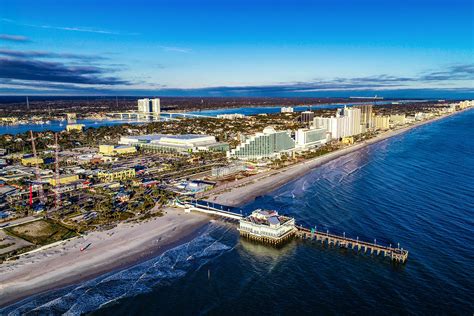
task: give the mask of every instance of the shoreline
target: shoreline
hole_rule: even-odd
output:
[[[387,139],[404,133],[421,126],[428,124],[471,110],[473,108],[467,108],[459,111],[425,121],[418,122],[412,125],[393,130],[390,130],[370,139],[330,153],[277,170],[273,170],[268,173],[253,176],[242,180],[248,180],[239,185],[231,188],[223,187],[224,192],[211,193],[205,200],[210,202],[232,207],[238,207],[254,200],[258,197],[275,190],[318,167],[338,158],[342,157],[351,153]]]
[[[5,262],[0,265],[0,309],[9,306],[36,295],[63,288],[86,281],[110,272],[123,270],[162,254],[168,250],[194,239],[210,223],[210,218],[205,215],[193,213],[185,213],[179,209],[167,208],[165,216],[138,223],[123,223],[108,231],[94,231],[85,236],[44,250],[24,256],[15,261]],[[91,243],[91,247],[83,252],[79,249],[88,244]]]

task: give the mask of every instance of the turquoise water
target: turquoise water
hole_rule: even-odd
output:
[[[241,240],[232,223],[211,224],[201,236],[160,256],[127,270],[117,272],[65,289],[41,295],[15,305],[0,312],[16,314],[32,311],[39,313],[92,313],[96,315],[193,315],[197,314],[228,315],[245,315],[343,314],[441,314],[472,315],[474,286],[474,121],[474,110],[466,112],[420,127],[342,157],[309,172],[304,176],[242,207],[245,213],[259,207],[271,208],[295,217],[299,223],[346,234],[370,241],[376,238],[378,243],[398,243],[411,252],[405,265],[393,264],[384,259],[296,240],[280,249],[273,248]]]

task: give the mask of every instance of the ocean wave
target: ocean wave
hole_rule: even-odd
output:
[[[121,271],[108,273],[92,280],[76,285],[32,297],[0,310],[0,315],[20,315],[31,314],[48,315],[55,314],[78,315],[96,310],[108,304],[115,302],[120,299],[146,293],[161,285],[166,285],[184,276],[191,271],[195,271],[211,260],[232,249],[232,248],[212,236],[207,232],[185,244],[173,248],[154,258]]]

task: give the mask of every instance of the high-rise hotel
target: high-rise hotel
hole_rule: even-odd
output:
[[[362,129],[362,132],[364,132],[368,129],[372,128],[373,127],[372,116],[373,105],[371,104],[367,104],[363,105],[357,106],[361,111],[361,121],[360,121]]]
[[[315,117],[313,121],[314,128],[322,128],[331,134],[331,139],[339,139],[345,137],[361,134],[361,109],[355,107],[351,108],[344,107],[343,109],[338,109],[335,117]]]
[[[161,99],[157,98],[151,99],[146,98],[142,99],[138,99],[138,113],[154,114],[159,115],[160,113],[160,100]]]

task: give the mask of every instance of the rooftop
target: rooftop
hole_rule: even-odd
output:
[[[266,210],[258,209],[254,211],[253,210],[252,214],[243,219],[243,221],[251,222],[251,223],[259,225],[276,226],[283,224],[287,222],[293,218],[285,216],[279,215],[277,211],[273,210]]]

